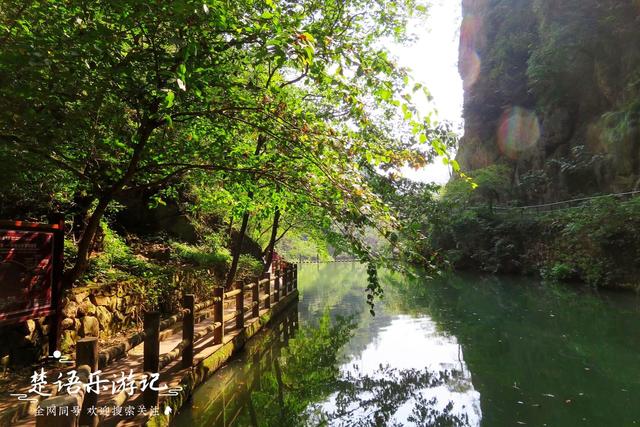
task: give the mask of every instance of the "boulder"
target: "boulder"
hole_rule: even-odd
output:
[[[86,316],[82,318],[82,325],[80,329],[81,335],[84,337],[93,336],[98,338],[100,330],[99,322],[97,318],[92,316]]]
[[[109,296],[101,295],[92,295],[91,298],[93,303],[97,306],[110,306],[111,302],[111,300]]]
[[[61,335],[60,348],[63,353],[69,353],[74,348],[77,339],[77,335],[75,331],[71,330],[64,330]]]
[[[61,329],[64,330],[74,329],[75,331],[75,320],[77,319],[71,318],[66,318],[62,320],[61,325]]]
[[[96,310],[96,316],[102,329],[106,329],[110,326],[112,318],[112,314],[111,313],[106,307],[102,306],[98,306]]]
[[[79,290],[75,290],[74,293],[74,298],[77,303],[80,304],[89,296],[90,292],[90,291],[86,289],[83,289]]]
[[[36,337],[37,329],[37,325],[36,321],[32,319],[28,319],[25,323],[25,330],[26,328],[25,338],[30,341],[33,341]]]
[[[96,312],[96,306],[92,304],[90,300],[86,300],[82,302],[78,308],[78,314],[80,314],[84,316],[94,316]]]
[[[66,304],[64,304],[62,309],[62,313],[65,317],[72,318],[76,318],[78,309],[78,305],[75,301],[71,300],[66,300]]]

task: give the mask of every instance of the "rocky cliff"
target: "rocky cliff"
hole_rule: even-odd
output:
[[[575,195],[614,191],[629,191],[640,186],[640,0],[463,0],[463,21],[461,30],[459,69],[464,81],[465,95],[464,105],[465,135],[461,142],[457,160],[468,171],[499,163],[509,166],[511,187],[528,202],[556,200]]]

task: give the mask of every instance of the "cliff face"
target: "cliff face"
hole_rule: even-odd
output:
[[[457,160],[469,172],[498,162],[509,166],[512,188],[529,201],[548,201],[574,195],[610,191],[627,191],[640,187],[640,0],[463,0],[463,21],[461,31],[459,68],[464,81],[465,93],[464,107],[465,135],[461,142]]]

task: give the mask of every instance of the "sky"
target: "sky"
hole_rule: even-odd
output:
[[[410,68],[413,79],[424,84],[430,91],[434,99],[430,105],[426,100],[414,99],[423,116],[435,108],[438,121],[447,120],[462,128],[463,86],[457,67],[458,57],[459,33],[461,18],[461,0],[430,0],[429,19],[412,22],[409,29],[418,36],[418,41],[408,46],[395,46],[390,49],[397,58],[400,65]],[[418,181],[444,183],[449,180],[449,169],[438,158],[435,163],[417,171],[409,168],[403,170],[404,176]]]

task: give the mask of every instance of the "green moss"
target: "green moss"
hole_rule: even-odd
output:
[[[171,246],[174,251],[173,255],[176,259],[202,267],[219,268],[225,268],[231,262],[231,256],[228,249],[221,247],[212,247],[204,245],[191,245],[183,243],[174,242]]]

